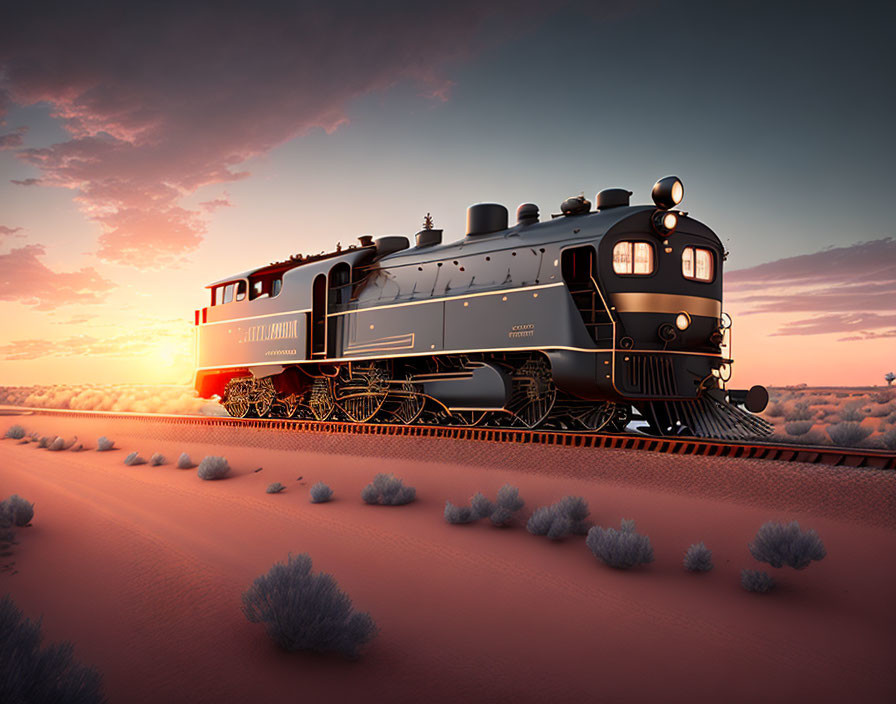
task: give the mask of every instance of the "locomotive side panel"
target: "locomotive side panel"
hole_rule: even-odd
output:
[[[435,301],[412,305],[402,305],[349,312],[331,317],[331,324],[341,331],[344,346],[336,351],[337,356],[356,357],[402,355],[440,351],[443,346],[443,331],[444,303]]]
[[[223,321],[200,325],[197,329],[197,366],[200,370],[224,367],[243,367],[307,359],[306,346],[308,313],[303,310],[238,320]]]

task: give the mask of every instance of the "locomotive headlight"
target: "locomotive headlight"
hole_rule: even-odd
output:
[[[662,209],[667,210],[678,205],[683,200],[683,185],[680,179],[675,176],[667,176],[657,181],[654,185],[651,194],[655,204]]]
[[[657,234],[664,237],[672,233],[678,225],[678,214],[671,212],[667,212],[663,210],[656,210],[651,219],[651,223],[654,230]]]
[[[682,331],[686,330],[691,324],[691,319],[688,313],[683,311],[677,315],[675,320],[675,324],[678,329]]]

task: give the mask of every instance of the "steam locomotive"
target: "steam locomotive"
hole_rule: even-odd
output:
[[[542,221],[536,204],[523,203],[511,228],[504,205],[482,202],[468,208],[465,237],[445,244],[428,214],[412,248],[406,236],[360,237],[358,244],[313,256],[298,255],[210,283],[211,304],[195,312],[197,355],[195,386],[202,397],[219,396],[231,416],[339,419],[354,422],[435,423],[618,432],[639,418],[651,434],[735,438],[769,434],[770,425],[749,412],[762,411],[769,397],[761,386],[745,391],[726,390],[732,362],[730,350],[731,320],[722,310],[722,264],[727,254],[714,232],[678,208],[684,193],[681,180],[671,175],[657,181],[652,190],[653,205],[631,206],[629,190],[613,188],[598,192],[594,209],[583,195],[564,200],[560,213]]]

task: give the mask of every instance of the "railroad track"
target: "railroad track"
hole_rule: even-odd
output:
[[[896,452],[861,448],[840,448],[825,446],[799,446],[758,441],[733,441],[683,437],[658,437],[643,435],[490,428],[480,427],[377,424],[358,424],[349,422],[245,418],[120,412],[86,411],[15,407],[3,408],[4,415],[38,415],[139,420],[164,424],[213,427],[247,427],[267,430],[312,433],[368,435],[382,435],[394,437],[429,437],[484,442],[524,444],[570,447],[620,449],[687,455],[727,457],[880,469],[896,469]]]

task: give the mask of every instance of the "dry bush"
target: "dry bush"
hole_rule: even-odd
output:
[[[268,633],[278,646],[288,651],[336,652],[350,658],[357,657],[361,647],[373,639],[378,629],[369,614],[354,612],[350,597],[341,591],[333,577],[326,573],[311,574],[312,560],[306,553],[298,556],[290,555],[286,564],[277,562],[267,574],[258,577],[242,597],[243,611],[250,622],[265,624]]]
[[[166,460],[162,454],[158,453],[155,453],[151,456],[150,463],[153,466],[159,466],[165,464]]]
[[[114,441],[109,440],[106,436],[101,436],[97,441],[97,451],[111,451],[114,447]]]
[[[568,496],[551,505],[537,508],[530,517],[526,528],[532,535],[545,536],[552,540],[558,540],[570,534],[586,534],[590,528],[587,519],[589,512],[587,502],[581,497]]]
[[[332,499],[333,491],[329,486],[322,482],[318,482],[310,488],[310,501],[313,503],[321,503],[328,502]]]
[[[628,569],[638,565],[651,563],[654,559],[652,547],[648,536],[636,533],[634,521],[623,519],[619,530],[597,526],[592,527],[588,532],[586,540],[586,545],[597,558],[609,566],[618,569]]]
[[[889,403],[883,404],[871,408],[868,414],[871,417],[880,418],[885,417],[896,411],[896,405]]]
[[[785,425],[785,429],[788,434],[792,436],[802,436],[807,434],[812,428],[814,424],[814,421],[809,420],[803,421],[790,422]]]
[[[756,559],[777,568],[786,565],[798,570],[806,568],[812,561],[818,561],[826,557],[826,551],[822,542],[814,530],[802,531],[796,521],[787,524],[771,521],[761,526],[749,548],[751,555]]]
[[[4,436],[5,438],[14,439],[21,439],[25,437],[25,429],[20,425],[14,425],[8,428]]]
[[[780,417],[784,417],[785,413],[785,408],[783,402],[775,402],[777,403],[770,404],[765,413],[767,416],[775,418]]]
[[[145,464],[147,463],[147,460],[141,456],[136,451],[130,453],[126,456],[124,460],[124,464],[130,466],[135,466]]]
[[[361,493],[362,498],[367,504],[390,505],[403,505],[413,502],[416,497],[416,491],[414,487],[404,486],[402,480],[391,474],[380,473],[375,476],[372,482],[363,489]]]
[[[896,450],[896,427],[885,432],[881,435],[880,439],[883,445],[888,449],[892,450]]]
[[[889,389],[884,389],[872,397],[874,401],[879,404],[886,404],[891,401],[896,400],[896,391]]]
[[[796,402],[789,412],[785,414],[785,420],[792,422],[809,420],[813,417],[814,412],[810,410],[808,404],[805,402]]]
[[[704,543],[701,542],[696,544],[692,544],[686,552],[683,561],[683,565],[688,571],[695,572],[708,572],[713,568],[712,557],[712,551],[708,549]]]
[[[468,524],[478,519],[470,506],[460,506],[452,504],[450,501],[446,501],[444,516],[445,521],[450,524]]]
[[[775,580],[764,571],[756,571],[748,569],[742,569],[741,574],[741,583],[744,589],[751,592],[762,593],[766,593],[772,590],[775,586]]]
[[[284,491],[286,487],[282,483],[278,482],[271,483],[266,489],[266,493],[271,494],[276,494]]]
[[[866,439],[873,431],[871,428],[865,427],[857,422],[842,422],[837,424],[829,426],[827,432],[834,444],[841,447],[856,447]]]
[[[198,476],[204,480],[218,480],[223,479],[228,476],[231,470],[226,458],[219,456],[206,456],[200,463],[197,472]]]
[[[0,512],[6,515],[14,526],[21,527],[27,526],[32,520],[34,515],[34,504],[29,502],[17,494],[12,495],[0,503]]]
[[[56,643],[40,648],[43,637],[40,621],[27,620],[8,595],[0,599],[0,701],[12,704],[90,704],[106,702],[102,689],[102,679],[97,670],[78,663],[73,657],[73,645],[69,642]]]
[[[175,466],[179,469],[190,469],[195,466],[192,461],[188,454],[184,452],[179,457]]]
[[[861,402],[852,402],[854,403],[845,404],[839,414],[842,422],[843,421],[860,423],[865,417]]]

